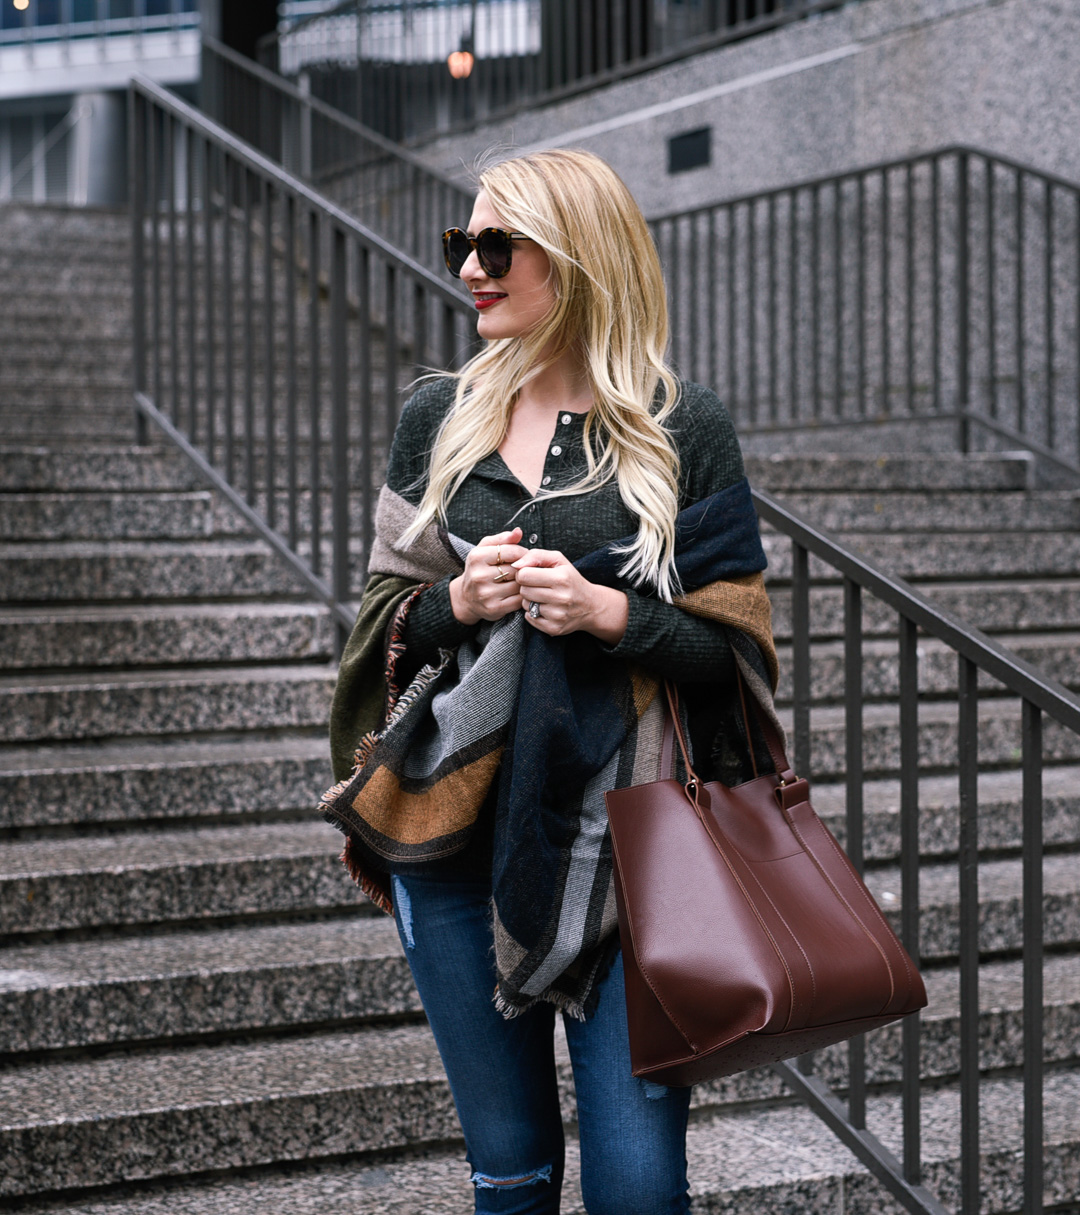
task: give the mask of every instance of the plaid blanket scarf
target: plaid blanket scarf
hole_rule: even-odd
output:
[[[605,655],[592,637],[580,633],[554,639],[528,626],[521,611],[481,626],[473,637],[426,665],[402,688],[395,677],[404,652],[404,627],[411,601],[435,580],[460,571],[470,546],[434,524],[406,551],[398,543],[416,508],[388,487],[380,495],[370,573],[384,575],[367,595],[343,659],[332,714],[332,732],[337,744],[336,776],[342,773],[341,739],[356,748],[350,773],[325,794],[319,812],[347,835],[343,859],[368,895],[386,911],[391,911],[389,873],[455,853],[465,846],[493,783],[497,781],[493,865],[493,921],[498,1007],[508,1017],[543,999],[582,1019],[590,1009],[590,995],[617,942],[611,853],[603,794],[611,789],[658,779],[664,709],[656,676]],[[746,479],[679,513],[675,564],[684,592],[674,601],[680,609],[722,622],[748,687],[775,719],[771,695],[778,672],[762,572],[766,564]],[[623,558],[613,550],[623,541],[607,545],[575,563],[587,579],[617,587]]]

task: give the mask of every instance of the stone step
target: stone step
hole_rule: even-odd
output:
[[[391,918],[355,916],[290,924],[250,924],[243,927],[12,947],[0,952],[0,1055],[263,1029],[415,1015],[422,1009]]]
[[[309,1038],[170,1051],[65,1064],[27,1066],[8,1073],[0,1103],[0,1155],[9,1163],[0,1177],[0,1196],[276,1161],[396,1148],[457,1138],[460,1133],[442,1068],[426,1025],[390,1029],[358,1030]]]
[[[1080,687],[1080,632],[1004,634],[996,639],[1018,657],[1047,672],[1068,687]],[[863,644],[863,694],[868,701],[899,697],[898,643],[886,640],[870,640]],[[921,695],[955,695],[957,690],[957,658],[955,650],[932,638],[923,638],[918,645],[918,687]],[[814,643],[811,650],[812,696],[816,703],[843,700],[846,665],[842,641]],[[780,701],[791,701],[792,660],[790,646],[781,646],[778,651],[781,674],[777,695]],[[979,687],[984,690],[1003,690],[1003,685],[988,675],[980,672]]]
[[[130,605],[92,610],[77,608],[0,608],[0,648],[7,672],[30,668],[88,668],[174,665],[179,662],[198,664],[304,661],[330,661],[334,639],[327,609],[311,603],[247,603],[198,605]]]
[[[154,447],[127,446],[85,451],[59,451],[53,446],[21,447],[9,445],[0,447],[0,486],[4,491],[21,493],[139,491],[178,492],[203,488],[194,468],[179,451]]]
[[[979,947],[984,955],[1022,949],[1022,864],[1017,860],[984,860],[979,866]],[[920,866],[920,944],[923,960],[956,958],[959,948],[959,915],[958,874],[956,862],[927,863]],[[1077,947],[1080,943],[1080,862],[1075,852],[1044,856],[1044,935],[1047,945]],[[867,871],[865,882],[895,931],[899,932],[902,901],[899,868],[887,867]]]
[[[1022,843],[1021,811],[1022,785],[1020,771],[980,772],[978,782],[980,851],[985,855],[1018,850]],[[919,780],[919,855],[926,859],[956,856],[959,839],[959,791],[956,773],[944,776],[922,776]],[[1043,842],[1048,846],[1080,846],[1080,766],[1057,766],[1044,769]],[[863,781],[865,857],[871,861],[894,861],[900,857],[900,783],[896,779]],[[842,783],[813,781],[811,795],[814,808],[842,844],[846,838],[846,786]]]
[[[105,602],[118,600],[229,599],[252,596],[304,596],[307,587],[272,550],[258,541],[227,541],[185,542],[78,542],[14,545],[0,544],[0,567],[5,572],[0,584],[0,602]]]
[[[991,634],[1071,629],[1080,618],[1080,578],[1060,578],[959,582],[926,582],[917,584],[918,589],[947,611]],[[843,592],[838,586],[812,586],[810,596],[811,627],[814,637],[842,637],[844,628]],[[869,594],[863,596],[862,622],[865,635],[895,635],[897,631],[897,613]],[[790,640],[791,634],[791,592],[787,586],[770,585],[769,593],[773,608],[773,628],[778,641]]]
[[[746,474],[752,486],[772,495],[809,490],[877,493],[954,490],[1019,490],[1032,488],[1034,461],[1028,452],[999,454],[983,453],[970,455],[948,454],[938,456],[894,454],[875,456],[868,455],[806,454],[746,455],[745,460]]]
[[[898,577],[923,581],[939,579],[952,583],[959,579],[1074,577],[1080,566],[1080,532],[1007,532],[988,534],[934,534],[921,537],[917,546],[904,535],[845,533],[843,542]],[[791,581],[791,540],[765,527],[761,538],[769,564],[767,581]],[[830,581],[837,581],[837,571],[811,556],[810,576]]]
[[[0,493],[0,532],[7,542],[65,540],[139,540],[202,539],[218,534],[217,520],[224,512],[219,508],[216,512],[213,496],[204,489],[180,493],[158,492],[133,492]],[[242,534],[243,520],[229,511],[230,533]]]
[[[313,814],[310,821],[187,829],[160,829],[150,832],[0,843],[0,924],[8,935],[108,926],[159,924],[354,908],[372,908],[338,860],[342,837]]]
[[[981,533],[1033,531],[1052,532],[1075,529],[1080,519],[1080,495],[1072,491],[995,491],[851,492],[844,488],[814,493],[784,493],[779,500],[794,512],[813,521],[819,527],[834,533],[904,532],[908,535],[923,533]]]
[[[59,746],[37,745],[27,748],[0,748],[0,830],[50,828],[59,826],[164,823],[179,820],[207,823],[302,812],[308,816],[323,790],[332,783],[329,750],[324,731],[315,736],[295,735],[246,736],[242,739],[176,740]]]
[[[49,676],[21,675],[0,677],[0,742],[14,744],[83,739],[326,728],[336,671],[327,664],[274,665],[235,668],[176,667],[152,672],[122,671],[102,675],[63,673]]]
[[[980,701],[978,717],[979,726],[978,757],[980,768],[1017,767],[1021,754],[1019,702],[1011,698],[1004,700],[989,699]],[[956,703],[930,702],[919,705],[919,765],[924,769],[949,772],[957,767],[958,717]],[[899,710],[895,704],[869,704],[863,708],[863,761],[867,776],[898,774],[900,761]],[[844,711],[841,707],[817,707],[811,709],[811,774],[820,780],[840,777],[846,769]],[[1080,760],[1080,737],[1048,718],[1044,725],[1044,758],[1050,763],[1074,763]],[[780,714],[790,735],[790,714],[785,711]]]
[[[177,1177],[209,1167],[245,1169],[238,1175],[109,1192],[19,1205],[25,1215],[166,1215],[181,1210],[192,1215],[263,1215],[268,1212],[356,1215],[468,1215],[474,1201],[461,1146],[367,1162],[358,1151],[410,1147],[439,1137],[452,1141],[459,1135],[435,1059],[418,1051],[411,1065],[406,1060],[424,1032],[402,1027],[373,1042],[374,1034],[330,1035],[316,1042],[240,1047],[221,1057],[221,1073],[200,1049],[151,1057],[161,1074],[116,1060],[97,1060],[81,1073],[40,1065],[20,1073],[15,1098],[34,1099],[5,1136],[20,1167],[7,1182],[9,1195],[98,1184],[130,1177]],[[686,1145],[694,1210],[728,1212],[845,1210],[850,1215],[899,1215],[901,1209],[811,1110],[789,1103],[772,1107],[714,1111],[691,1122]],[[997,1213],[1018,1209],[1023,1161],[1013,1146],[1021,1139],[1021,1081],[1003,1078],[984,1081],[981,1089],[983,1173],[988,1195],[985,1211]],[[1080,1080],[1073,1072],[1049,1073],[1045,1084],[1046,1203],[1065,1203],[1075,1196],[1080,1137],[1074,1115],[1080,1096]],[[954,1086],[923,1093],[923,1160],[928,1188],[956,1200],[960,1099]],[[901,1153],[901,1104],[898,1095],[884,1094],[868,1101],[868,1125],[897,1156]],[[577,1141],[568,1142],[568,1173],[562,1210],[569,1215],[584,1215],[578,1180]],[[186,1109],[154,1109],[148,1095],[193,1090],[203,1099]],[[252,1169],[275,1160],[316,1160],[345,1156],[306,1168]],[[254,1088],[256,1075],[278,1083],[269,1096]],[[80,1117],[84,1089],[92,1115]],[[410,1107],[416,1111],[417,1130],[410,1134]],[[245,1129],[229,1134],[229,1121]],[[70,1098],[60,1089],[70,1081]]]

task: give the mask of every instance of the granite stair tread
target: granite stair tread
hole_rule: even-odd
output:
[[[904,532],[907,536],[929,533],[985,533],[992,530],[1054,532],[1075,528],[1080,519],[1080,496],[1074,491],[983,491],[938,489],[910,493],[897,490],[888,493],[839,490],[809,494],[795,492],[782,494],[781,502],[800,515],[813,518],[817,525],[835,533],[860,532]]]
[[[1080,617],[1080,579],[1074,577],[1000,581],[974,580],[966,582],[922,582],[917,588],[946,610],[974,623],[985,632],[994,634],[1074,628]],[[811,622],[814,637],[840,637],[843,632],[843,592],[838,586],[816,586],[811,588]],[[897,631],[897,612],[869,595],[865,595],[863,605],[863,629],[867,634],[896,636]],[[778,640],[789,640],[791,635],[791,595],[788,587],[772,585],[769,592],[773,607],[773,626]]]
[[[9,948],[0,955],[0,1053],[46,1050],[332,1022],[419,1014],[420,1003],[392,921],[387,917],[348,917],[310,922],[248,925],[240,928],[171,932],[154,935]]]
[[[744,458],[746,474],[752,485],[771,495],[801,490],[835,491],[841,485],[845,492],[863,491],[877,493],[890,491],[909,492],[919,490],[1015,490],[1031,488],[1035,462],[1029,453],[979,453],[962,457],[955,454],[927,455],[887,454],[872,458],[856,455],[787,452],[766,456],[747,453]]]
[[[47,827],[81,824],[130,824],[178,819],[206,820],[311,809],[316,798],[332,781],[328,743],[323,730],[312,736],[294,733],[250,734],[241,739],[221,738],[111,741],[107,743],[0,748],[0,828]]]
[[[285,659],[330,660],[333,641],[329,611],[320,604],[276,602],[268,603],[238,601],[234,603],[117,605],[89,609],[81,607],[18,608],[0,606],[0,647],[9,673],[28,668],[105,668],[117,666],[165,666],[177,663],[280,662]]]
[[[174,492],[203,488],[197,474],[180,453],[159,448],[125,444],[84,452],[58,451],[54,445],[0,443],[0,485],[7,491],[30,492],[68,491],[101,492],[145,489]]]
[[[314,818],[301,822],[271,822],[146,831],[90,837],[14,841],[0,844],[0,920],[7,935],[109,926],[161,924],[349,908],[372,909],[338,860],[342,839],[334,829]]]
[[[951,583],[960,578],[980,579],[997,578],[1074,577],[1080,565],[1080,532],[1049,531],[1045,532],[1007,532],[959,534],[943,533],[925,537],[923,543],[913,546],[903,534],[846,533],[844,543],[886,568],[892,575],[925,583],[937,579]],[[791,579],[791,540],[763,527],[762,541],[769,563],[767,583]],[[811,577],[835,580],[836,572],[810,557]]]
[[[326,727],[336,670],[327,663],[275,664],[242,667],[184,668],[88,673],[22,674],[0,677],[0,742],[16,743],[84,738]]]
[[[32,1203],[21,1207],[25,1215],[218,1215],[263,1215],[267,1211],[289,1215],[467,1215],[474,1205],[462,1146],[427,1152],[417,1158],[336,1161],[295,1169],[253,1169],[223,1179],[153,1185],[131,1192]],[[694,1210],[727,1215],[758,1215],[761,1211],[842,1210],[848,1215],[899,1215],[901,1209],[809,1109],[787,1105],[761,1109],[713,1111],[691,1122],[686,1145]],[[1017,1209],[1023,1162],[1013,1148],[1019,1134],[1021,1084],[1018,1080],[1000,1079],[985,1083],[982,1150],[990,1182],[988,1209],[997,1213]],[[1077,1186],[1076,1151],[1080,1137],[1073,1114],[1080,1102],[1080,1080],[1060,1072],[1047,1077],[1047,1113],[1044,1142],[1049,1163],[1044,1200],[1051,1205],[1074,1200]],[[958,1172],[959,1094],[951,1087],[923,1094],[925,1121],[923,1152],[927,1184],[955,1202]],[[870,1098],[867,1122],[892,1151],[900,1151],[902,1122],[899,1097],[887,1095]],[[582,1215],[576,1138],[569,1139],[563,1209],[566,1215]]]
[[[156,491],[41,493],[0,493],[0,531],[6,542],[123,539],[172,539],[203,538],[215,535],[220,529],[221,509],[215,507],[214,496],[205,489],[180,492]],[[248,530],[229,512],[230,532]]]

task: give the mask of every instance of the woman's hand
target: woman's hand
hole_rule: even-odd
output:
[[[589,582],[561,552],[533,549],[525,552],[514,564],[520,601],[530,625],[551,636],[567,635],[576,631],[588,632],[607,644],[616,646],[625,633],[628,616],[627,596],[620,591]]]
[[[462,623],[471,625],[483,620],[493,621],[523,607],[513,563],[529,551],[517,544],[522,535],[521,527],[509,531],[482,538],[466,557],[464,572],[449,583],[451,606],[455,617]]]

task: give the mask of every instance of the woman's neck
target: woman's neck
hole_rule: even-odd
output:
[[[568,351],[526,382],[519,391],[515,408],[530,413],[554,413],[564,410],[575,412],[586,412],[592,404],[593,395],[584,360],[577,351]]]

